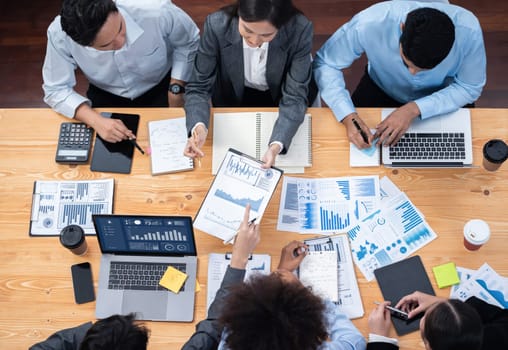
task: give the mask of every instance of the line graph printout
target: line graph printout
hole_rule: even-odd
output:
[[[381,208],[362,220],[348,231],[353,259],[368,281],[374,279],[374,270],[383,266],[402,260],[437,237],[435,233],[424,219],[425,218],[402,191],[396,195],[392,195],[389,200],[383,201]]]
[[[32,208],[30,230],[30,235],[58,235],[65,226],[73,224],[81,226],[84,230],[86,234],[96,234],[92,222],[92,214],[111,214],[113,203],[114,179],[107,179],[105,180],[75,181],[36,181],[34,185],[34,190],[32,200]]]
[[[194,227],[202,231],[227,241],[234,236],[241,223],[246,205],[251,204],[250,220],[256,218],[256,223],[259,223],[271,197],[282,175],[282,171],[275,168],[265,169],[261,168],[262,163],[233,149],[229,149],[206,196],[194,221]]]
[[[374,211],[379,206],[379,180],[378,176],[360,176],[356,177],[310,179],[298,178],[296,181],[297,186],[298,210],[300,229],[300,233],[322,233],[345,232],[357,222]]]

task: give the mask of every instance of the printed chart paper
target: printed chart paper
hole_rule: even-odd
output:
[[[194,221],[194,227],[202,231],[227,241],[233,237],[238,229],[243,219],[245,208],[247,204],[251,205],[249,220],[256,219],[256,223],[259,223],[282,174],[280,170],[275,168],[265,169],[261,168],[262,163],[231,148],[227,153]]]
[[[66,226],[73,224],[81,226],[84,230],[86,234],[95,234],[95,231],[92,220],[92,214],[111,214],[113,205],[114,179],[109,179],[105,180],[75,181],[35,181],[34,190],[32,200],[32,209],[30,229],[30,235],[59,235],[60,231]]]

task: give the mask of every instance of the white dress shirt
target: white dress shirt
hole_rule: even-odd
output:
[[[189,80],[192,70],[192,65],[199,40],[199,31],[196,25],[187,14],[168,0],[117,0],[116,4],[125,21],[126,29],[126,43],[121,49],[102,51],[80,45],[73,41],[62,29],[58,15],[48,28],[48,39],[47,50],[43,68],[43,79],[44,101],[56,111],[68,117],[73,117],[78,106],[84,102],[91,103],[87,98],[78,94],[74,89],[76,82],[74,71],[79,67],[91,84],[116,95],[131,99],[138,97],[159,83],[171,68],[171,78],[185,81]]]
[[[250,47],[243,37],[244,68],[244,72],[245,86],[262,91],[266,91],[269,89],[266,78],[266,69],[268,50],[269,42],[265,42],[259,47]]]

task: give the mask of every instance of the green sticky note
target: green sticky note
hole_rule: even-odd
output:
[[[439,265],[432,268],[435,278],[439,288],[443,288],[460,283],[460,279],[457,272],[455,263],[451,262],[445,264]]]

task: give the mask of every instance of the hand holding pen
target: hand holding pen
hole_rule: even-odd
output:
[[[360,149],[366,148],[370,146],[371,144],[372,135],[357,113],[353,113],[344,118],[343,122],[346,126],[349,140],[354,144]],[[364,130],[367,128],[368,132]]]
[[[259,225],[254,223],[255,219],[249,220],[250,208],[250,204],[248,204],[245,209],[243,220],[236,234],[236,238],[233,247],[230,266],[234,268],[243,269],[245,268],[249,258],[260,240],[260,234]]]

